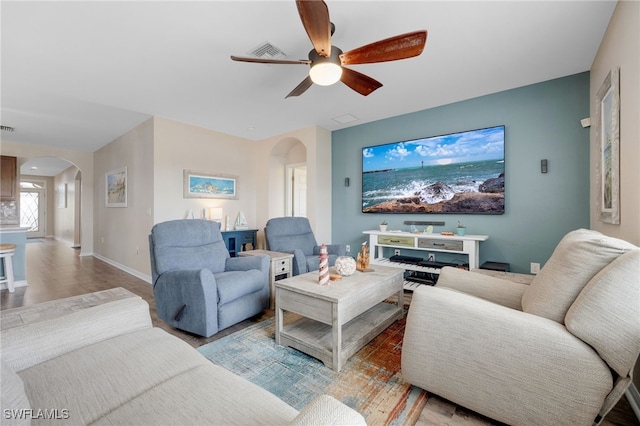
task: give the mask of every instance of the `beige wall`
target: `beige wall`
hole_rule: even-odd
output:
[[[93,180],[94,172],[94,154],[91,152],[75,151],[41,145],[18,143],[2,140],[2,154],[18,157],[18,168],[27,161],[32,158],[45,157],[56,157],[64,159],[68,161],[80,169],[83,173],[81,204],[82,219],[81,228],[81,255],[92,255],[94,247],[93,233],[94,213],[94,184]],[[52,188],[49,199],[55,198],[55,188]],[[54,230],[48,229],[46,234],[53,235]],[[56,204],[52,204],[53,208]]]
[[[627,240],[640,246],[640,169],[638,162],[640,155],[640,1],[620,1],[615,10],[591,68],[590,83],[591,102],[590,113],[593,123],[596,117],[595,106],[595,96],[607,74],[614,67],[620,66],[620,221],[619,225],[606,224],[600,221],[597,206],[598,188],[596,184],[595,166],[598,160],[598,142],[595,137],[595,126],[591,126],[591,192],[591,228],[612,236]]]
[[[259,225],[256,221],[256,183],[257,178],[254,162],[255,142],[210,130],[156,117],[154,121],[154,208],[153,219],[154,223],[186,218],[189,211],[193,211],[195,217],[201,217],[202,209],[220,206],[233,224],[238,214],[241,210],[247,219],[250,229]],[[221,174],[237,176],[237,189],[238,199],[190,198],[183,198],[183,170],[212,174]]]
[[[614,225],[601,222],[597,210],[598,189],[596,185],[595,166],[598,156],[598,142],[595,137],[594,127],[591,128],[591,228],[608,235],[627,240],[640,246],[640,169],[638,162],[640,155],[640,1],[619,1],[610,22],[591,69],[590,97],[591,101],[590,113],[593,121],[595,117],[595,96],[608,72],[616,66],[620,66],[620,225]],[[640,358],[636,365],[633,383],[640,390]]]
[[[152,210],[154,195],[153,147],[154,129],[153,118],[149,120],[114,140],[94,153],[95,163],[93,179],[95,183],[95,223],[93,234],[95,239],[94,252],[96,256],[130,273],[146,280],[150,280],[150,265],[148,245],[148,234],[153,223]],[[105,207],[105,173],[127,167],[127,208]],[[83,187],[85,177],[83,173]]]
[[[315,126],[311,126],[257,142],[255,148],[254,166],[258,172],[258,176],[265,177],[256,181],[257,189],[257,217],[261,231],[269,218],[284,215],[285,203],[283,195],[285,191],[284,168],[286,164],[298,163],[302,158],[302,151],[298,144],[304,145],[306,152],[307,176],[307,214],[317,240],[327,244],[331,244],[331,131]]]
[[[51,194],[50,198],[53,198],[53,208],[49,211],[52,213],[54,225],[54,234],[55,238],[67,242],[71,245],[74,245],[75,216],[75,194],[76,190],[75,185],[75,178],[78,171],[77,167],[73,166],[68,168],[58,175],[54,177],[52,191],[48,192]],[[66,207],[62,208],[58,206],[58,191],[61,185],[66,185]]]
[[[185,218],[190,210],[199,218],[203,209],[220,206],[233,222],[240,211],[244,213],[251,228],[262,230],[268,218],[284,214],[284,166],[292,162],[299,162],[305,149],[308,172],[308,214],[319,240],[330,244],[331,228],[331,133],[315,126],[262,141],[252,141],[162,118],[154,117],[111,142],[92,154],[92,173],[83,173],[83,191],[91,180],[93,191],[90,198],[94,215],[83,222],[83,229],[91,222],[92,250],[97,257],[150,282],[150,266],[148,246],[148,234],[154,223]],[[200,198],[183,198],[183,170],[234,175],[238,178],[238,200]],[[105,206],[105,173],[127,166],[128,183],[127,208],[109,208]],[[73,184],[73,177],[58,176],[54,184],[63,183]],[[71,155],[60,156],[75,164]],[[62,233],[68,226],[60,223]],[[65,234],[63,239],[74,238]],[[87,199],[83,194],[83,206]]]

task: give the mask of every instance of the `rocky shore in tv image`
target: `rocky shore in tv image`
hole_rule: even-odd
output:
[[[471,214],[504,214],[505,205],[504,126],[364,148],[363,153],[362,198],[362,212],[367,213],[448,213]]]

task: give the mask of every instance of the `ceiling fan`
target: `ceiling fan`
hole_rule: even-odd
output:
[[[383,85],[375,79],[343,66],[391,61],[408,58],[420,55],[423,51],[427,36],[426,30],[412,32],[384,39],[343,53],[341,49],[331,45],[331,37],[335,29],[334,25],[330,20],[328,8],[324,0],[296,0],[298,11],[303,25],[314,47],[309,53],[309,60],[291,60],[267,59],[250,57],[230,56],[233,61],[273,64],[301,64],[310,65],[309,75],[285,97],[299,96],[315,83],[319,85],[330,85],[340,81],[362,95],[367,96]]]

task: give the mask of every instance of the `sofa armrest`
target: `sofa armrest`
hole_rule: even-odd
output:
[[[437,287],[444,287],[452,289],[478,297],[513,309],[522,310],[522,306],[521,302],[523,294],[528,287],[527,285],[496,277],[484,274],[451,267],[443,267],[437,281]]]
[[[472,269],[471,272],[478,273],[499,278],[518,283],[528,285],[530,285],[536,275],[517,273],[507,272],[491,270],[483,269]]]
[[[307,272],[307,268],[306,257],[304,253],[301,249],[295,249],[291,250],[281,251],[281,252],[294,254],[292,261],[292,269],[293,267],[292,275],[296,275],[303,274]]]
[[[565,424],[589,424],[596,416],[606,396],[613,387],[613,379],[609,367],[590,346],[568,332],[564,326],[554,321],[505,307],[459,292],[437,287],[420,286],[414,291],[407,319],[401,357],[402,376],[406,381],[487,416],[508,424],[554,424],[561,418]]]
[[[225,265],[225,271],[246,271],[254,269],[259,270],[268,275],[270,268],[270,257],[266,255],[261,255],[257,256],[243,256],[228,258]]]
[[[290,425],[300,426],[307,425],[361,425],[366,426],[365,420],[361,414],[332,397],[328,395],[320,395],[307,404],[293,420]]]
[[[2,330],[2,358],[11,368],[17,372],[83,347],[124,334],[143,329],[152,327],[148,303],[138,297],[131,297],[79,310],[70,310],[62,315],[49,319],[29,323]],[[34,305],[32,309],[37,310],[38,305]]]

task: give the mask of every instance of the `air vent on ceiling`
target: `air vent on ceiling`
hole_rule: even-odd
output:
[[[286,56],[284,52],[270,42],[267,41],[262,44],[251,51],[250,54],[252,56],[262,58],[276,59],[281,58]]]
[[[0,130],[2,131],[13,132],[15,129],[13,127],[2,125],[0,125]]]
[[[359,120],[357,117],[351,114],[348,113],[343,115],[334,117],[331,119],[341,124],[346,124]]]

